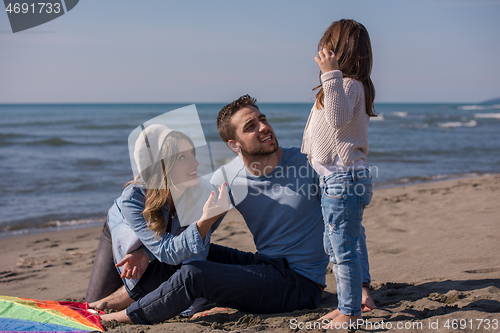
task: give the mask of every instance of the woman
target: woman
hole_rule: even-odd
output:
[[[220,189],[218,200],[214,204],[215,196],[211,183],[197,177],[197,168],[199,164],[196,159],[194,145],[190,138],[184,134],[170,129],[163,125],[152,125],[144,129],[135,143],[134,158],[139,175],[132,181],[127,184],[122,194],[108,212],[108,219],[102,234],[88,288],[86,298],[91,307],[120,310],[125,308],[138,298],[154,289],[173,274],[183,262],[195,260],[205,260],[208,253],[211,233],[215,230],[228,207],[227,191],[224,184]],[[122,283],[120,276],[126,285],[115,291]],[[119,267],[120,275],[115,271],[114,264]],[[111,260],[111,248],[115,260]]]

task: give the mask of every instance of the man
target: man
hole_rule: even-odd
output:
[[[224,107],[218,114],[217,125],[220,136],[239,157],[218,170],[211,179],[213,183],[219,185],[226,182],[233,203],[243,216],[253,236],[258,253],[252,254],[212,244],[206,261],[196,261],[185,264],[169,279],[121,312],[105,315],[103,319],[114,319],[122,322],[145,323],[161,322],[175,316],[185,309],[197,298],[202,297],[223,306],[259,313],[276,313],[317,307],[324,287],[328,258],[323,249],[323,222],[317,184],[318,178],[305,157],[298,148],[287,149],[279,147],[274,131],[251,97],[246,95]],[[246,191],[239,191],[244,186]]]
[[[305,188],[312,205],[317,205],[318,193],[315,186],[318,180],[315,172],[310,168],[305,155],[301,154],[299,149],[286,149],[280,148],[271,126],[267,122],[265,115],[260,112],[256,104],[256,100],[246,94],[223,108],[218,114],[217,125],[220,136],[239,157],[220,170],[212,179],[212,183],[221,184],[220,172],[229,169],[235,171],[230,179],[224,178],[230,187],[239,179],[247,178],[249,193],[241,203],[235,206],[244,217],[250,230],[254,236],[258,235],[260,239],[271,236],[276,225],[267,225],[267,229],[263,229],[259,220],[259,212],[255,210],[255,206],[259,206],[260,200],[267,202],[268,197],[272,199],[269,208],[264,209],[265,212],[282,209],[289,210],[290,214],[294,214],[293,205],[284,207],[276,204],[290,199],[287,194],[291,184],[301,177],[308,177],[316,183],[308,184]],[[366,312],[376,308],[369,290],[370,278],[365,232],[363,226],[357,249],[362,266],[363,282],[362,311]],[[288,167],[285,161],[294,161],[294,169],[304,171],[297,175],[283,170],[283,166]],[[297,271],[307,275],[302,268],[302,263],[292,262],[290,266]],[[277,178],[286,179],[274,194],[269,189],[277,185]],[[268,254],[268,250],[263,242],[258,253]],[[287,230],[288,234],[303,233],[305,229],[300,230]],[[296,203],[296,207],[301,209],[308,206]],[[312,241],[316,235],[312,235],[306,242]],[[292,252],[292,258],[287,257],[289,262],[294,258]],[[277,212],[276,217],[284,213]],[[286,256],[288,252],[279,252]],[[321,216],[321,224],[323,228],[323,221]],[[270,249],[270,256],[274,255]],[[269,245],[274,249],[273,243]],[[290,225],[284,225],[286,229]],[[256,197],[254,193],[260,194]]]

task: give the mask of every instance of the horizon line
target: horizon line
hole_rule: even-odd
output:
[[[231,102],[205,102],[207,101],[189,102],[182,101],[180,102],[0,102],[1,106],[10,105],[154,105],[183,104],[187,105],[198,104],[221,104],[225,105]],[[472,105],[479,104],[500,104],[493,102],[486,101],[476,102],[464,102],[466,101],[452,102],[423,101],[418,102],[412,101],[377,101],[373,104],[468,104]],[[312,101],[305,101],[301,102],[297,101],[288,102],[276,101],[259,101],[258,104],[312,104]]]

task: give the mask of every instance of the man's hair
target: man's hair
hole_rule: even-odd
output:
[[[242,96],[236,100],[225,106],[219,111],[217,119],[217,128],[220,136],[223,141],[227,143],[230,140],[236,140],[235,130],[231,123],[231,119],[235,113],[244,108],[250,106],[252,106],[258,109],[258,107],[256,104],[256,99],[251,97],[247,94]]]

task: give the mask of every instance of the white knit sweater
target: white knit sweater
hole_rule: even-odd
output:
[[[316,108],[316,102],[311,111],[304,132],[301,151],[316,161],[324,165],[333,165],[337,155],[344,166],[348,166],[361,159],[366,163],[366,157],[368,153],[368,129],[369,117],[366,111],[363,84],[359,81],[348,78],[342,78],[342,71],[337,70],[324,73],[321,77],[322,85],[324,92],[324,106],[321,110]]]

